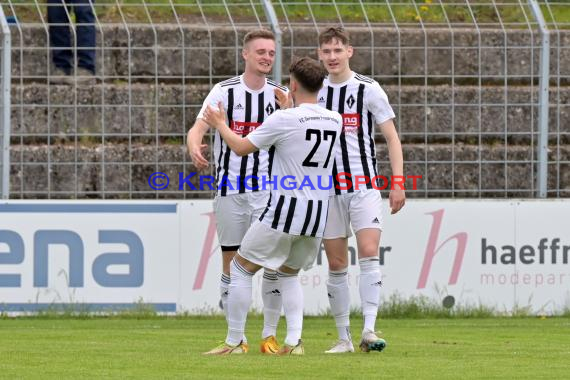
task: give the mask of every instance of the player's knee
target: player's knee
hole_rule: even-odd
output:
[[[222,261],[223,273],[229,275],[230,269],[230,265],[232,260],[237,253],[237,250],[225,250],[227,251],[222,251]]]
[[[365,258],[367,258],[378,257],[379,253],[378,248],[378,244],[372,243],[364,244],[360,245],[358,254],[360,259]]]
[[[227,275],[229,276],[230,272],[230,263],[232,262],[223,262],[222,268],[222,272]]]
[[[222,269],[223,273],[229,275],[230,271],[231,260],[229,261],[223,261],[222,265]]]
[[[345,254],[345,256],[330,256],[327,258],[329,265],[329,270],[334,271],[338,271],[343,269],[347,267],[348,265],[348,259]]]

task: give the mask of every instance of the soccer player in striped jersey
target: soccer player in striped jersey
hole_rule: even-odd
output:
[[[348,276],[348,237],[352,236],[351,227],[356,235],[360,270],[359,289],[364,325],[360,346],[362,351],[382,351],[387,343],[374,332],[379,305],[382,280],[378,257],[382,225],[382,206],[378,183],[375,190],[371,181],[377,174],[376,152],[374,139],[375,129],[380,130],[386,140],[393,177],[403,175],[403,157],[401,144],[393,120],[395,116],[386,94],[376,81],[351,71],[349,61],[353,54],[348,32],[341,28],[329,28],[319,34],[319,58],[329,74],[318,96],[319,106],[339,112],[343,118],[343,130],[340,136],[341,149],[337,153],[333,166],[334,192],[329,203],[329,214],[324,234],[324,244],[329,266],[329,275],[327,287],[331,308],[339,335],[339,341],[327,353],[354,352],[350,331],[349,318],[350,306]],[[389,200],[392,215],[405,205],[405,190],[397,188],[390,191]]]
[[[266,78],[272,69],[275,53],[274,34],[270,31],[261,29],[249,32],[244,36],[242,56],[245,62],[245,68],[243,74],[216,84],[205,100],[194,125],[188,132],[187,144],[192,161],[198,170],[206,168],[208,164],[202,153],[207,146],[201,142],[209,127],[203,120],[204,111],[208,105],[216,106],[222,102],[233,133],[243,138],[253,131],[270,115],[279,107],[275,100],[274,90],[278,88],[287,92],[286,88]],[[259,217],[268,201],[269,191],[258,187],[255,178],[268,176],[271,171],[273,150],[270,148],[241,157],[231,150],[216,131],[214,139],[214,152],[217,193],[214,203],[214,210],[216,217],[218,239],[221,246],[223,267],[220,284],[221,303],[227,318],[227,297],[230,280],[229,273],[230,262],[236,253],[247,230],[253,221]],[[278,350],[279,346],[275,337],[282,306],[281,294],[278,288],[277,274],[273,271],[265,270],[262,281],[262,296],[264,307],[264,327],[262,333],[261,351],[270,353]],[[246,176],[254,176],[253,182],[245,184]]]
[[[318,184],[324,177],[328,181],[332,171],[333,158],[339,146],[338,136],[341,132],[342,117],[336,112],[327,110],[317,105],[317,95],[326,73],[318,62],[307,56],[291,63],[290,89],[296,107],[280,111],[268,117],[261,127],[243,139],[233,134],[224,121],[224,112],[221,105],[217,112],[212,108],[207,109],[205,117],[209,124],[217,129],[228,145],[239,155],[245,155],[258,150],[275,146],[274,173],[278,179],[290,176],[294,177],[295,184],[272,186],[270,199],[260,218],[248,230],[243,240],[239,251],[232,261],[230,271],[231,281],[228,305],[228,333],[225,343],[208,353],[218,355],[244,353],[242,338],[244,334],[246,320],[252,297],[252,276],[262,267],[276,269],[281,287],[284,308],[287,324],[287,336],[279,354],[286,355],[300,355],[304,353],[301,337],[303,318],[303,292],[298,276],[299,269],[307,269],[312,266],[317,256],[325,226],[329,197],[329,188]]]

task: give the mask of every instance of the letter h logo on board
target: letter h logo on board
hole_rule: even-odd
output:
[[[438,246],[436,247],[439,234],[444,214],[444,208],[427,214],[433,216],[433,222],[430,233],[418,282],[417,289],[422,289],[426,287],[433,260],[442,247],[447,243],[455,239],[457,243],[455,252],[455,256],[449,281],[449,285],[453,285],[457,283],[466,249],[468,234],[465,232],[459,232],[449,237]]]

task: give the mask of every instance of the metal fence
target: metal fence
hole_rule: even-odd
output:
[[[50,84],[52,68],[46,5],[43,1],[0,1],[9,22],[11,38],[10,198],[181,198],[212,197],[213,192],[194,190],[186,185],[179,191],[179,173],[196,173],[185,150],[185,137],[212,84],[242,72],[241,39],[250,28],[265,27],[281,32],[282,63],[274,74],[287,82],[287,67],[293,55],[316,55],[317,35],[326,25],[342,25],[351,32],[355,55],[350,64],[354,70],[378,80],[385,89],[396,112],[396,123],[403,143],[406,174],[422,176],[417,190],[408,190],[408,197],[568,197],[570,193],[570,2],[553,2],[515,1],[467,0],[379,1],[296,1],[98,0],[88,4],[95,14],[97,81],[93,86],[74,81],[66,85]],[[167,190],[157,191],[150,188],[147,179],[153,172],[163,172],[171,178]],[[381,137],[377,139],[379,172],[390,172],[386,147]],[[70,23],[73,40],[84,25]],[[543,44],[549,37],[546,54],[541,56]],[[3,83],[10,76],[2,70]],[[213,173],[213,160],[210,169],[199,174]],[[74,19],[73,7],[67,13]]]

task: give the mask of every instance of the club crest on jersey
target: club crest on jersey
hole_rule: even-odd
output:
[[[267,103],[269,104],[266,106],[265,110],[267,114],[267,115],[271,115],[274,111],[274,108],[271,103]]]
[[[243,105],[242,107],[241,103],[238,103],[234,108],[234,110],[243,110]]]
[[[255,122],[250,122],[232,121],[230,127],[234,133],[243,136],[241,137],[245,137],[256,129],[261,125],[261,123]]]
[[[346,103],[349,108],[352,108],[355,102],[355,100],[352,94],[348,97],[348,98],[346,102]]]
[[[343,115],[342,113],[343,123],[343,131],[345,134],[350,133],[357,133],[360,126],[360,114],[356,113],[352,113],[350,114],[344,113]]]

